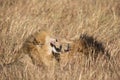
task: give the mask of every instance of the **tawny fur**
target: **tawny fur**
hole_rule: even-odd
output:
[[[56,61],[57,62],[54,57],[52,53],[52,49],[50,45],[50,42],[52,38],[51,37],[49,32],[45,31],[39,31],[29,37],[25,42],[23,46],[23,48],[25,52],[26,53],[30,56],[33,62],[33,63],[38,64],[43,64],[47,66],[54,65],[55,65]]]
[[[69,42],[70,50],[68,55],[63,55],[65,54],[61,55],[61,57],[64,56],[70,59],[72,59],[70,58],[74,56],[74,54],[79,53],[80,54],[81,53],[87,57],[88,58],[92,58],[94,60],[98,59],[99,57],[106,56],[104,57],[109,59],[110,57],[110,56],[105,49],[102,43],[93,38],[93,37],[86,35],[82,34],[84,35],[82,35],[77,39],[73,39],[69,41],[65,41],[68,42]]]

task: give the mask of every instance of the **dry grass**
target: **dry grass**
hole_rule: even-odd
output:
[[[120,62],[119,64],[120,58],[120,8],[120,4],[119,0],[95,0],[97,1],[89,0],[0,0],[0,66],[0,80],[119,80],[120,78]],[[61,38],[69,39],[74,37],[75,36],[79,36],[80,34],[84,34],[86,33],[94,38],[105,46],[105,50],[108,50],[109,55],[110,53],[111,58],[109,59],[100,58],[95,61],[91,60],[92,59],[85,56],[80,52],[73,52],[72,54],[72,58],[71,56],[67,56],[67,54],[63,55],[59,67],[53,68],[55,69],[51,68],[50,69],[44,66],[39,66],[39,67],[32,64],[29,57],[25,56],[23,59],[19,60],[18,56],[22,55],[19,51],[23,43],[29,35],[38,30],[39,29],[44,29],[42,28],[49,29],[56,37]]]

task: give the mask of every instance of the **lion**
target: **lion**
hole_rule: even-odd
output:
[[[50,34],[51,33],[45,30],[41,30],[39,31],[38,31],[31,35],[27,38],[23,45],[23,51],[29,55],[29,57],[31,57],[33,64],[39,64],[37,65],[44,64],[46,66],[54,65],[59,62],[60,58],[60,54],[66,50],[63,50],[62,46],[59,42],[58,39],[52,38],[52,35]]]
[[[86,57],[88,58],[86,59],[93,59],[91,60],[95,61],[100,58],[102,58],[102,57],[106,59],[110,59],[110,56],[108,52],[105,48],[103,44],[101,44],[103,43],[99,41],[94,38],[93,37],[86,34],[82,34],[78,37],[77,35],[77,38],[72,38],[68,41],[65,42],[68,43],[69,47],[68,45],[67,51],[68,49],[69,51],[68,50],[69,54],[64,54],[62,55],[64,59],[64,55],[66,58],[72,59],[72,56],[73,58],[76,54],[76,53],[84,55]],[[64,60],[63,62],[65,62]]]

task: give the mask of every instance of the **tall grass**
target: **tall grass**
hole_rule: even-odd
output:
[[[120,78],[120,62],[119,64],[120,58],[120,8],[120,4],[119,0],[95,0],[97,1],[89,0],[0,0],[0,66],[0,80],[119,80]],[[108,61],[102,58],[99,59],[95,62],[88,58],[83,55],[83,53],[73,52],[71,57],[67,56],[67,54],[63,55],[60,64],[60,66],[54,69],[49,69],[43,66],[39,67],[34,65],[30,63],[30,59],[27,55],[22,59],[21,60],[14,63],[14,61],[23,53],[19,52],[19,51],[27,37],[39,29],[44,29],[42,28],[49,29],[51,32],[55,37],[69,39],[82,34],[86,34],[86,33],[102,43],[105,47],[105,50],[108,50],[108,52],[111,57]]]

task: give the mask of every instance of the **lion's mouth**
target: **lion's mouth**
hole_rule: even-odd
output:
[[[63,48],[61,44],[59,47],[57,47],[52,43],[50,43],[50,44],[52,48],[52,52],[55,53],[60,54],[61,52],[65,53],[63,52],[69,52],[70,50],[70,45],[68,44],[65,49],[61,49]]]
[[[52,43],[50,43],[50,44],[52,48],[52,52],[54,53],[58,53],[59,54],[62,50],[62,45],[61,45],[58,47],[57,47]]]

